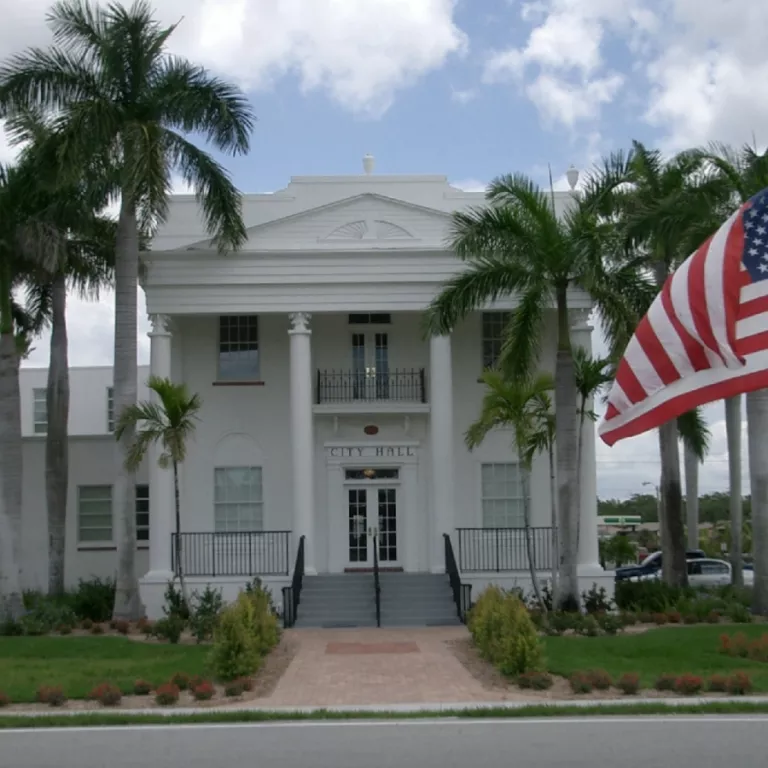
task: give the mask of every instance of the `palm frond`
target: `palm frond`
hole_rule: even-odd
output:
[[[711,432],[705,419],[701,408],[697,408],[683,414],[677,418],[677,424],[678,432],[683,442],[687,444],[699,461],[704,461],[709,450],[711,439]]]
[[[532,285],[520,296],[517,308],[511,313],[509,321],[503,331],[499,363],[500,368],[513,380],[528,379],[534,374],[539,362],[543,333],[545,312],[551,306],[550,293],[545,284],[540,283]]]

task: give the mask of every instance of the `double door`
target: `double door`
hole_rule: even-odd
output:
[[[397,564],[399,545],[397,511],[397,491],[396,487],[368,486],[366,487],[347,487],[348,515],[348,559],[351,567],[374,567],[374,540],[377,544],[379,565],[390,566]]]
[[[352,339],[353,398],[357,400],[385,400],[389,398],[389,356],[388,333],[380,332],[354,332]]]

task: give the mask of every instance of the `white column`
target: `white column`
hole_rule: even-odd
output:
[[[294,491],[293,530],[296,547],[300,536],[305,536],[305,573],[316,574],[314,551],[314,455],[312,393],[310,313],[297,312],[289,315],[290,359],[290,381],[291,427],[293,482]]]
[[[165,582],[171,577],[172,571],[171,551],[174,528],[174,494],[172,470],[158,467],[161,449],[153,443],[148,452],[149,491],[150,500],[149,571],[146,578],[150,580],[161,580]],[[171,334],[169,330],[169,318],[164,315],[150,315],[152,329],[148,335],[151,341],[150,362],[150,374],[162,378],[171,378]],[[155,393],[151,393],[151,400],[156,403],[158,399]]]
[[[599,562],[598,537],[598,518],[596,472],[596,449],[595,422],[587,418],[584,423],[581,445],[580,500],[580,520],[578,558],[579,575],[588,575],[595,571],[603,572]],[[581,347],[591,354],[592,348],[591,340],[593,328],[588,324],[589,310],[571,312],[572,321],[571,334],[573,348]],[[588,411],[593,408],[593,402],[590,398],[585,406]]]
[[[443,533],[454,536],[454,479],[455,473],[453,443],[454,439],[453,416],[451,336],[432,336],[430,342],[430,442],[432,475],[431,498],[432,523],[429,527],[432,539],[430,548],[431,556],[431,571],[444,572],[445,566]]]

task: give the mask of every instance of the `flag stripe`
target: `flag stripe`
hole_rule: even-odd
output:
[[[705,347],[716,355],[724,366],[726,361],[720,349],[712,329],[706,301],[691,302],[689,297],[705,298],[707,290],[706,285],[706,269],[707,257],[713,237],[694,254],[688,276],[688,301],[698,338]]]
[[[667,282],[662,290],[661,298],[663,307],[682,343],[681,355],[685,355],[693,369],[697,371],[707,369],[709,366],[708,358],[703,348],[699,343],[687,330],[683,325],[676,313],[671,295],[670,281]]]
[[[654,331],[649,318],[650,313],[643,318],[635,333],[639,343],[648,359],[654,361],[653,365],[659,378],[664,385],[670,384],[680,378],[680,374]]]

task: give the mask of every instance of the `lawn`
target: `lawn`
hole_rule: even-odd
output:
[[[84,698],[98,683],[109,682],[117,685],[126,693],[131,692],[134,681],[140,678],[155,684],[165,683],[175,672],[204,675],[209,648],[204,646],[143,643],[121,637],[0,637],[0,688],[14,702],[34,701],[37,688],[42,685],[61,686],[69,698]]]
[[[768,664],[740,658],[733,658],[719,653],[720,635],[741,632],[751,638],[757,638],[768,631],[768,625],[708,625],[663,627],[642,633],[595,637],[564,636],[544,638],[549,672],[567,677],[575,672],[602,668],[614,678],[626,672],[639,672],[644,687],[652,686],[657,676],[664,673],[677,675],[687,673],[707,677],[716,673],[729,675],[736,671],[746,671],[752,679],[756,692],[768,692]]]

